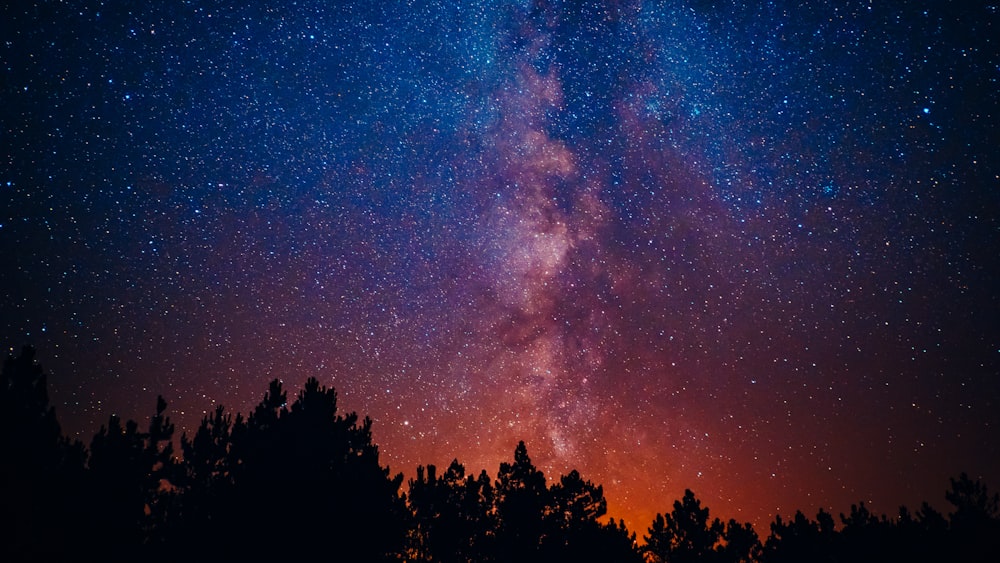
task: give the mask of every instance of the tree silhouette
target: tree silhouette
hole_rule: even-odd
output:
[[[654,560],[682,563],[713,560],[715,556],[715,547],[721,538],[724,527],[721,521],[717,519],[709,522],[709,508],[702,508],[701,503],[689,488],[681,500],[674,502],[673,509],[668,515],[657,514],[648,532],[646,551]]]
[[[624,520],[619,519],[617,523],[613,520],[601,526],[593,536],[594,540],[588,543],[584,543],[582,548],[577,550],[579,554],[586,550],[593,554],[594,560],[625,563],[640,563],[644,560],[642,552],[637,544],[635,532],[630,533],[625,524]],[[588,557],[583,557],[579,559],[587,561]]]
[[[513,463],[504,462],[500,465],[496,485],[496,510],[498,521],[496,533],[498,561],[532,561],[541,560],[541,543],[545,528],[545,519],[548,492],[544,475],[532,464],[524,442],[520,441],[515,450]]]
[[[830,514],[820,509],[816,521],[811,520],[798,510],[790,522],[784,521],[779,514],[771,525],[771,533],[765,542],[763,560],[769,562],[828,561],[834,549],[835,531],[834,520]]]
[[[222,528],[230,533],[213,538],[205,557],[220,553],[255,559],[286,556],[291,546],[304,551],[328,551],[353,560],[376,561],[390,559],[402,550],[406,532],[406,505],[399,493],[402,476],[389,477],[389,471],[379,465],[378,450],[372,440],[370,418],[359,423],[357,414],[338,415],[336,391],[322,386],[311,377],[290,408],[280,381],[272,381],[264,398],[245,421],[238,416],[225,436],[231,420],[219,409],[215,418],[204,422],[185,450],[196,454],[191,461],[185,460],[189,482],[182,501],[184,520],[200,521],[223,519]],[[233,544],[232,537],[249,537],[254,541]]]
[[[602,524],[599,519],[607,513],[607,504],[602,487],[583,479],[575,469],[561,477],[559,482],[550,487],[542,543],[543,551],[551,558],[569,560],[634,561],[641,560],[635,546],[635,535],[629,535],[623,522]]]
[[[197,560],[216,560],[225,556],[226,546],[217,538],[231,536],[239,531],[234,528],[234,516],[228,512],[236,503],[233,476],[235,461],[230,453],[231,443],[231,434],[234,424],[242,427],[244,423],[241,415],[237,416],[235,424],[222,405],[216,407],[214,415],[204,417],[193,437],[189,439],[185,432],[180,441],[183,461],[175,484],[181,492],[167,517],[165,535],[169,537],[171,554],[175,560],[183,556]]]
[[[635,534],[629,534],[623,522],[600,523],[599,519],[605,515],[607,506],[602,487],[583,479],[575,469],[548,488],[543,474],[531,463],[525,445],[521,441],[515,450],[513,463],[501,463],[495,489],[484,471],[475,479],[465,476],[463,466],[454,460],[444,475],[439,477],[434,466],[418,467],[416,479],[410,480],[408,500],[414,517],[407,559],[415,561],[522,561],[561,560],[642,561],[635,543]]]
[[[762,546],[758,535],[750,523],[740,523],[731,518],[726,524],[722,535],[723,545],[717,546],[716,550],[719,556],[719,561],[727,563],[747,563],[760,560],[762,553]]]
[[[892,532],[893,525],[884,514],[880,517],[871,513],[864,502],[851,506],[849,515],[840,514],[840,518],[843,525],[835,544],[835,553],[841,557],[860,562],[869,561],[883,561],[891,558],[898,548],[894,544],[895,538]]]
[[[402,477],[381,466],[370,419],[338,413],[336,392],[310,378],[290,406],[281,382],[275,379],[248,417],[229,415],[221,405],[190,435],[180,437],[182,460],[173,457],[174,426],[166,415],[167,404],[160,396],[146,428],[113,415],[94,437],[88,455],[82,444],[64,439],[48,398],[45,373],[36,362],[33,348],[5,360],[0,385],[0,532],[0,561],[187,561],[266,560],[312,553],[348,561],[418,561],[423,562],[642,561],[731,563],[813,561],[943,561],[980,562],[1000,560],[1000,496],[964,473],[952,480],[944,498],[955,508],[946,517],[925,502],[915,513],[902,506],[895,518],[873,514],[863,501],[841,515],[839,531],[832,515],[821,509],[813,521],[799,511],[788,521],[776,516],[764,545],[750,524],[712,519],[709,512],[689,489],[668,514],[657,514],[640,549],[622,521],[602,522],[608,508],[603,489],[572,470],[549,486],[543,473],[533,465],[523,441],[516,446],[513,461],[501,463],[494,482],[484,470],[474,477],[455,459],[441,475],[434,466],[420,467],[408,484],[408,497],[401,494]]]
[[[164,414],[167,405],[162,396],[157,399],[156,413],[150,418],[148,431],[141,432],[136,422],[130,420],[123,426],[119,417],[113,414],[92,441],[89,460],[90,501],[97,530],[93,531],[94,540],[91,544],[98,558],[115,561],[132,561],[142,556],[144,545],[157,543],[159,539],[153,533],[163,516],[168,492],[164,487],[164,482],[169,482],[176,470],[172,444],[174,426]]]
[[[35,360],[36,351],[26,345],[17,357],[8,355],[4,363],[0,388],[0,438],[3,451],[16,451],[21,453],[19,458],[6,458],[1,467],[12,471],[22,467],[39,470],[48,467],[58,467],[62,462],[59,448],[61,434],[54,407],[50,407],[47,388],[47,377],[42,368]]]
[[[36,351],[31,347],[24,346],[17,357],[7,355],[0,378],[0,523],[0,559],[7,561],[51,560],[68,559],[74,546],[81,541],[82,533],[76,525],[80,517],[79,497],[83,486],[85,451],[82,444],[62,438],[54,407],[49,406],[46,374],[35,360]]]
[[[560,530],[567,530],[576,524],[582,522],[596,522],[598,518],[605,515],[607,511],[607,503],[603,494],[603,487],[584,480],[576,470],[572,470],[569,474],[561,477],[559,483],[553,485],[551,489],[551,506],[549,511],[550,519]]]
[[[477,478],[465,475],[465,467],[454,459],[443,475],[438,478],[435,466],[418,467],[416,478],[409,481],[409,492],[408,499],[413,517],[413,528],[411,534],[408,559],[416,561],[436,561],[444,563],[482,561],[490,560],[492,547],[490,540],[495,527],[493,511],[493,488],[488,476],[483,470]]]
[[[982,526],[986,526],[1000,518],[1000,493],[990,494],[987,486],[979,480],[972,481],[968,475],[963,472],[958,479],[950,478],[951,490],[945,493],[946,499],[955,507],[955,511],[951,513],[950,518],[952,526],[958,529],[967,528],[974,529]]]
[[[951,488],[945,495],[947,501],[956,508],[950,515],[951,534],[955,545],[954,555],[961,561],[996,561],[996,557],[1000,552],[1000,494],[990,494],[987,486],[979,480],[974,481],[965,473],[961,473],[958,479],[950,479]]]
[[[950,556],[948,522],[942,514],[925,502],[916,514],[911,513],[906,507],[900,507],[898,516],[892,531],[895,541],[894,556],[903,561],[925,562],[952,560],[954,556]]]

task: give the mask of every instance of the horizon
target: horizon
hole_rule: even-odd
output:
[[[893,522],[899,517],[898,510],[904,507],[912,512],[925,503],[947,516],[948,503],[945,499],[945,486],[949,479],[957,478],[964,470],[948,476],[936,491],[936,497],[915,498],[910,502],[901,502],[892,507],[879,506],[870,499],[858,498],[841,507],[821,502],[813,506],[791,506],[760,515],[746,514],[737,506],[735,513],[723,513],[712,502],[720,500],[704,496],[694,487],[677,482],[680,492],[669,498],[651,498],[637,506],[631,506],[616,498],[616,489],[622,488],[620,483],[607,484],[581,471],[581,476],[604,488],[609,510],[602,520],[624,521],[630,532],[635,532],[640,545],[655,517],[670,512],[674,501],[681,499],[685,490],[692,490],[705,507],[710,510],[710,518],[717,518],[725,522],[731,519],[751,524],[764,540],[770,532],[769,527],[779,515],[786,523],[798,512],[802,512],[807,518],[814,519],[819,509],[833,515],[837,529],[842,528],[841,516],[849,514],[852,506],[863,503],[875,515],[887,516]],[[412,467],[396,465],[389,461],[396,456],[387,453],[379,439],[379,422],[373,419],[372,435],[374,443],[379,449],[380,463],[389,470],[391,475],[402,474],[404,479],[402,493],[406,492],[407,483],[416,476],[418,467],[436,466],[441,473],[454,460],[464,465],[467,475],[476,476],[483,470],[494,481],[501,463],[509,462],[518,442],[524,442],[535,466],[544,474],[549,485],[578,467],[555,467],[551,462],[541,461],[529,442],[516,439],[505,453],[499,454],[490,466],[477,466],[469,463],[457,454],[447,459],[420,461]],[[168,402],[165,414],[176,426],[173,441],[176,457],[183,460],[183,453],[177,449],[182,435],[192,436],[204,417],[212,416],[216,406],[224,406],[227,414],[248,416],[265,394],[262,389],[257,401],[242,409],[235,409],[227,405],[215,405],[193,417],[191,413],[180,413]],[[90,441],[100,428],[107,425],[107,418],[86,435],[80,428],[69,434],[63,429],[63,435],[80,442],[89,449]],[[121,417],[121,421],[134,420],[142,427],[153,413],[154,398],[148,413],[134,417],[117,413],[107,414]],[[297,386],[279,378],[291,402],[303,388],[305,380]],[[343,406],[341,396],[338,390],[338,415],[357,414],[360,421],[368,417],[365,413]],[[970,474],[971,478],[983,481],[988,487],[991,483],[984,475]],[[186,426],[181,424],[181,420],[195,421]],[[674,489],[660,486],[660,491],[669,491]],[[55,416],[61,421],[58,407]],[[52,381],[49,376],[50,398]],[[153,392],[154,397],[160,394]]]

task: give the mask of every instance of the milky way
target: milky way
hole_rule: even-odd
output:
[[[3,7],[0,237],[3,253],[0,341],[11,350],[36,345],[65,431],[86,441],[111,413],[147,418],[162,393],[179,425],[189,430],[217,404],[246,413],[276,377],[293,389],[312,375],[338,389],[342,407],[373,417],[384,464],[410,475],[418,464],[446,465],[455,456],[472,470],[494,471],[523,438],[534,461],[552,478],[573,468],[606,488],[611,510],[640,532],[689,487],[717,514],[764,526],[776,513],[842,511],[862,499],[880,513],[928,500],[941,506],[948,477],[966,471],[1000,487],[1000,305],[997,298],[1000,215],[998,7],[910,3],[904,8],[864,3],[622,2],[257,3],[238,9],[200,1],[154,6],[44,3]]]

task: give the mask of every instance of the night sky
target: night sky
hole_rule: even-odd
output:
[[[302,0],[230,7],[210,2],[13,2],[0,8],[0,346],[15,353],[24,344],[36,345],[64,431],[87,442],[111,413],[146,420],[163,394],[179,430],[191,430],[217,403],[246,414],[276,377],[294,394],[310,375],[339,390],[342,409],[372,416],[383,463],[410,476],[418,464],[446,465],[455,456],[471,470],[495,472],[523,438],[535,463],[551,478],[574,469],[605,488],[610,511],[640,533],[690,487],[719,517],[751,521],[763,535],[774,515],[825,508],[838,514],[863,499],[879,514],[927,500],[942,510],[949,477],[964,471],[1000,486],[1000,7],[978,2],[723,2],[628,0],[597,2],[343,2]]]

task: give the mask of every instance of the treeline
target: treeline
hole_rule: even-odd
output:
[[[180,452],[174,451],[174,430],[161,397],[145,428],[112,415],[87,447],[64,437],[48,400],[45,375],[30,347],[6,359],[0,384],[0,511],[0,561],[255,561],[315,557],[336,561],[501,562],[564,561],[678,562],[919,561],[1000,561],[1000,497],[964,475],[952,480],[947,499],[955,508],[947,517],[925,503],[914,513],[902,507],[895,517],[871,514],[862,502],[837,519],[821,509],[814,520],[799,512],[787,521],[778,516],[764,539],[747,523],[714,519],[690,490],[667,513],[657,516],[640,540],[621,521],[607,520],[603,489],[572,471],[552,483],[532,464],[523,441],[516,447],[512,461],[501,464],[495,479],[485,472],[471,474],[456,460],[441,472],[433,466],[419,467],[404,489],[402,474],[392,475],[380,463],[369,420],[338,413],[336,393],[311,378],[290,404],[280,381],[272,382],[264,397],[248,416],[232,415],[219,406],[193,433],[179,437]]]

